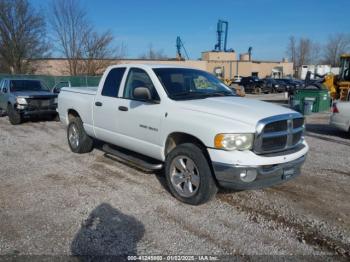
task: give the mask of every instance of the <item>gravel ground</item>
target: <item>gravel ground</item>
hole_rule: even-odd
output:
[[[331,259],[350,259],[350,207],[349,203],[350,185],[350,140],[347,135],[328,126],[329,113],[307,116],[307,140],[310,146],[310,152],[301,176],[285,184],[261,190],[235,192],[222,190],[211,203],[196,207],[183,204],[175,200],[168,192],[162,174],[147,173],[106,157],[98,148],[89,154],[79,155],[71,153],[67,144],[65,128],[59,122],[41,121],[27,122],[18,126],[11,126],[5,117],[0,119],[0,255],[114,255],[118,254],[149,255],[161,254],[174,255],[222,255],[226,254],[247,255],[340,255]],[[258,99],[279,101],[283,95],[257,96]]]

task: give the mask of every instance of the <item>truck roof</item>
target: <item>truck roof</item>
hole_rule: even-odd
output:
[[[16,80],[27,81],[40,81],[41,83],[41,80],[39,79],[22,78],[18,78],[4,77],[6,78],[1,78],[0,80],[13,80],[18,81]]]
[[[122,64],[112,65],[109,67],[114,67],[112,68],[119,67],[136,67],[153,69],[156,68],[180,68],[193,69],[197,69],[198,71],[198,68],[195,68],[182,65],[170,64],[153,64],[147,63],[143,64],[137,63],[129,63],[125,64]]]

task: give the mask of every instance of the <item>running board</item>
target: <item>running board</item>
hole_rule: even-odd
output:
[[[136,153],[132,154],[128,154],[125,149],[125,153],[124,150],[120,150],[113,148],[106,144],[104,144],[102,148],[102,150],[108,154],[110,154],[123,160],[131,163],[137,166],[147,170],[154,171],[159,170],[163,168],[163,164],[160,162],[154,162],[157,160],[150,159],[147,162],[147,157],[142,156]],[[140,157],[137,156],[139,155]]]

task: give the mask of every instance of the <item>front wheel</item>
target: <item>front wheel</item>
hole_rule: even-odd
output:
[[[1,107],[0,110],[0,117],[2,117],[6,115],[5,110],[4,111]]]
[[[84,129],[82,120],[78,117],[75,117],[69,124],[67,130],[67,135],[68,143],[72,152],[81,154],[90,152],[93,148],[93,139],[87,135]]]
[[[60,120],[59,114],[53,114],[52,116],[52,120],[57,122],[61,121]]]
[[[7,108],[7,112],[9,121],[12,125],[16,125],[21,124],[22,120],[22,117],[20,113],[14,109],[12,105],[9,104]]]
[[[173,196],[185,203],[195,205],[203,204],[213,198],[217,192],[217,187],[215,182],[208,162],[202,150],[197,145],[186,143],[178,146],[169,153],[166,159],[165,170],[167,184]]]

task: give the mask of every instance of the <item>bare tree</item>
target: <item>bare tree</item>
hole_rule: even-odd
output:
[[[44,16],[32,8],[29,4],[27,0],[0,0],[0,55],[2,62],[3,71],[14,73],[26,73],[33,70],[30,66],[31,59],[44,56],[48,52],[49,47],[46,41],[46,30]]]
[[[310,39],[306,38],[301,38],[299,41],[297,53],[298,66],[311,63],[312,51],[312,43]]]
[[[146,53],[142,55],[139,56],[140,59],[153,59],[151,60],[160,59],[167,59],[167,58],[166,54],[165,56],[163,50],[156,50],[154,49],[152,44],[150,44],[148,49]]]
[[[114,37],[110,31],[100,34],[94,31],[92,31],[87,34],[83,44],[84,48],[83,57],[84,55],[84,72],[89,75],[96,75],[100,74],[106,67],[110,65],[113,60],[119,59],[125,56],[126,51],[124,44],[113,48],[112,44]]]
[[[289,42],[287,48],[287,53],[289,57],[290,61],[294,63],[294,68],[298,68],[300,66],[304,64],[317,63],[319,59],[320,47],[318,44],[312,41],[308,38],[301,38],[298,40],[293,36],[289,37]]]
[[[68,60],[69,70],[71,75],[85,74],[92,75],[100,74],[102,70],[110,64],[110,59],[116,59],[122,56],[125,51],[125,46],[114,47],[113,44],[114,38],[110,30],[100,34],[96,32],[88,20],[86,11],[78,0],[54,0],[52,6],[52,18],[51,23],[55,36],[58,41],[59,50]]]
[[[323,52],[323,59],[322,61],[327,64],[329,64],[333,66],[339,66],[340,62],[340,55],[342,54],[350,51],[350,36],[349,34],[345,34],[339,33],[341,34],[330,35],[326,44],[324,47]]]
[[[86,59],[84,61],[85,72],[89,75],[96,75],[101,69],[105,68],[108,64],[104,58],[108,58],[108,57],[112,58],[114,54],[113,55],[114,50],[110,49],[109,46],[113,40],[113,37],[110,31],[108,31],[100,35],[96,32],[90,32],[84,40],[84,55],[86,55]]]
[[[52,2],[52,18],[50,21],[53,31],[55,39],[58,41],[58,49],[68,60],[69,71],[71,75],[78,75],[82,71],[80,62],[83,56],[83,45],[88,33],[91,29],[87,20],[85,10],[81,8],[79,0],[57,0]]]
[[[0,54],[0,72],[9,72],[8,67],[6,67],[4,60]],[[1,50],[1,45],[0,48]]]
[[[287,48],[287,55],[288,55],[291,62],[293,62],[293,65],[295,69],[295,67],[297,62],[296,57],[297,59],[297,45],[296,40],[294,36],[290,36],[289,41]]]

